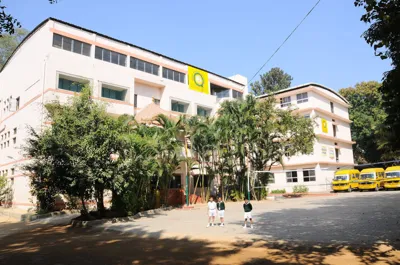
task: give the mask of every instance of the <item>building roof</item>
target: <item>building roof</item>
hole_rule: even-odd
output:
[[[231,79],[215,73],[209,71],[198,67],[173,58],[153,51],[136,45],[131,43],[126,42],[89,29],[78,26],[55,18],[50,17],[43,21],[37,26],[24,38],[11,55],[7,60],[4,65],[0,72],[6,67],[9,61],[20,47],[37,31],[50,20],[81,30],[112,40],[120,43],[140,49],[158,56],[160,56],[179,63],[189,66],[194,67],[214,75],[242,86],[246,85]]]
[[[309,83],[291,87],[277,91],[272,93],[274,95],[278,95],[283,93],[288,92],[299,89],[304,88],[310,86],[318,87],[328,91],[333,94],[337,96],[341,99],[346,103],[349,104],[349,102],[341,95],[337,92],[323,85],[316,83],[311,82]],[[257,98],[263,98],[268,96],[272,94],[265,94],[263,95],[257,96]]]
[[[175,120],[179,119],[179,113],[176,113],[172,111],[168,111],[163,109],[158,105],[154,103],[152,103],[148,105],[135,115],[135,120],[140,123],[142,123],[151,122],[157,115],[162,114],[163,114],[169,118]]]

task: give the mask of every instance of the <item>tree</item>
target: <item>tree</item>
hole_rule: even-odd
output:
[[[298,153],[307,154],[312,153],[315,136],[312,121],[295,114],[289,110],[276,109],[275,104],[275,100],[273,96],[267,97],[266,99],[258,100],[253,96],[249,95],[244,100],[223,102],[218,112],[218,119],[224,119],[228,122],[222,130],[226,130],[229,135],[229,140],[225,146],[231,146],[232,155],[232,159],[234,167],[236,184],[238,188],[237,193],[241,199],[246,192],[248,170],[269,170],[272,166],[282,162],[284,156],[290,157]],[[256,199],[254,188],[251,192]]]
[[[84,87],[81,94],[73,98],[70,104],[62,105],[58,102],[47,104],[46,109],[52,122],[52,127],[39,135],[32,130],[32,134],[25,151],[27,155],[33,157],[32,162],[26,165],[25,169],[31,172],[31,182],[33,189],[33,194],[37,196],[41,209],[51,210],[52,201],[57,193],[65,194],[71,197],[78,197],[82,204],[83,212],[86,216],[89,212],[85,204],[88,199],[96,198],[99,211],[104,213],[103,196],[104,189],[109,189],[113,187],[115,174],[113,168],[113,164],[110,158],[110,154],[116,151],[118,142],[119,130],[117,121],[108,115],[105,110],[105,106],[92,101],[89,87]]]
[[[389,72],[384,73],[382,85],[380,89],[382,93],[383,107],[387,114],[387,116],[381,133],[383,138],[380,143],[380,148],[391,153],[392,157],[400,158],[400,137],[397,136],[400,129],[400,97],[400,32],[399,28],[400,22],[400,2],[396,0],[354,0],[355,7],[363,7],[366,12],[360,20],[371,25],[363,34],[364,40],[374,48],[376,56],[379,56],[382,60],[391,59],[393,68]]]
[[[5,63],[17,47],[21,42],[27,35],[29,33],[28,30],[21,28],[22,29],[17,29],[13,35],[8,34],[4,34],[0,39],[0,69],[2,69]]]
[[[6,6],[2,5],[2,0],[0,0],[0,37],[2,37],[6,33],[11,35],[14,34],[17,29],[21,27],[21,23],[10,14],[6,13]],[[53,4],[58,2],[58,0],[48,0],[49,4]]]
[[[0,178],[0,204],[4,202],[6,202],[6,203],[10,201],[10,194],[12,191],[8,184],[8,180],[7,180],[6,176],[1,175]]]
[[[290,75],[286,73],[281,69],[277,67],[273,68],[268,72],[262,75],[260,75],[260,81],[254,81],[256,82],[250,84],[251,89],[253,94],[257,96],[273,92],[284,89],[290,87],[291,83],[293,79]]]
[[[382,161],[382,152],[379,148],[380,131],[386,119],[386,114],[383,105],[382,95],[379,90],[381,86],[380,82],[373,81],[357,83],[354,87],[344,88],[338,92],[347,99],[352,107],[349,110],[350,119],[353,121],[351,128],[352,138],[356,143],[353,148],[355,159],[357,163],[369,163]]]

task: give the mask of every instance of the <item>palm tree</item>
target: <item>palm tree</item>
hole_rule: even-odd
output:
[[[158,147],[157,148],[158,155],[157,156],[158,166],[158,170],[160,178],[161,185],[164,191],[164,203],[167,204],[168,202],[168,195],[170,184],[171,178],[173,174],[179,167],[180,163],[182,160],[181,152],[182,150],[182,140],[178,140],[185,136],[184,131],[183,119],[181,116],[177,122],[170,119],[163,114],[159,114],[154,119],[159,125],[157,132]]]

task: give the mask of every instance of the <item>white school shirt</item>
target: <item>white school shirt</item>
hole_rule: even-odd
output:
[[[216,208],[216,202],[212,201],[214,202],[208,202],[208,209],[211,210],[215,210]]]

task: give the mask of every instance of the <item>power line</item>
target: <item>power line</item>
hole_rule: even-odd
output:
[[[300,22],[292,31],[282,43],[269,58],[260,68],[248,82],[248,86],[251,82],[257,75],[265,66],[273,57],[287,41],[299,27],[312,12],[320,2],[322,0],[318,0],[316,3],[305,16]]]

